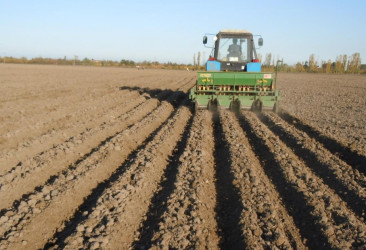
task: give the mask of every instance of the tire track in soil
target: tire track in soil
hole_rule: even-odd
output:
[[[79,163],[68,173],[63,173],[55,177],[50,183],[40,187],[26,199],[21,201],[18,207],[8,211],[0,218],[0,221],[5,222],[2,231],[1,245],[11,248],[19,248],[24,244],[31,248],[38,248],[44,245],[49,238],[54,234],[56,229],[61,227],[62,221],[68,220],[83,201],[97,184],[106,179],[118,168],[118,164],[122,161],[157,128],[166,120],[173,111],[173,108],[170,103],[163,101],[161,105],[148,115],[137,123],[113,137],[103,146],[95,150],[95,152],[86,159]],[[180,98],[180,94],[170,96],[168,100],[172,101],[177,98]]]
[[[148,210],[151,198],[154,194],[159,186],[160,180],[168,164],[168,159],[186,128],[186,126],[191,114],[188,108],[181,106],[152,136],[146,143],[141,144],[137,150],[119,168],[100,188],[99,194],[93,197],[93,203],[83,204],[88,216],[78,222],[76,216],[73,217],[77,220],[71,222],[72,230],[68,229],[68,235],[58,235],[60,239],[70,236],[64,240],[59,240],[58,247],[64,247],[67,249],[73,249],[77,247],[90,248],[105,247],[114,249],[130,247],[133,241],[139,236],[138,229],[146,215]],[[79,214],[84,212],[78,210]]]
[[[220,144],[227,148],[221,153],[230,157],[230,164],[222,167],[228,168],[233,178],[232,182],[237,190],[240,199],[242,210],[237,212],[240,214],[238,221],[243,235],[245,248],[250,249],[273,247],[284,248],[305,249],[300,234],[293,221],[283,206],[279,195],[265,174],[258,160],[255,156],[251,148],[245,133],[241,128],[233,112],[220,111],[220,122],[223,128],[219,131],[225,137],[221,140]],[[237,248],[243,248],[240,244]]]
[[[22,195],[32,191],[36,187],[45,182],[49,182],[50,177],[66,169],[74,168],[78,163],[85,159],[95,151],[115,136],[132,124],[136,122],[157,107],[159,103],[156,99],[152,99],[145,102],[141,103],[134,107],[126,106],[127,110],[123,109],[126,112],[121,112],[119,116],[111,122],[104,122],[92,129],[89,129],[78,135],[72,137],[65,142],[35,156],[27,161],[27,163],[17,167],[1,177],[1,186],[0,198],[2,202],[0,209],[7,207],[15,200],[19,199]],[[162,92],[159,96],[167,96],[166,92]],[[69,165],[68,161],[74,162]],[[13,186],[19,187],[14,190]],[[65,157],[67,154],[67,162]]]
[[[189,133],[186,146],[183,153],[179,158],[178,172],[174,186],[174,190],[169,196],[165,206],[165,210],[159,220],[158,229],[155,230],[151,240],[152,244],[152,249],[166,249],[199,248],[218,249],[219,239],[217,233],[217,224],[215,218],[215,212],[216,194],[214,182],[214,161],[213,152],[214,148],[211,112],[199,110],[194,116],[192,127]]]
[[[287,210],[293,217],[296,224],[299,229],[302,236],[306,239],[305,243],[311,248],[365,248],[366,244],[366,225],[348,209],[347,205],[330,189],[302,162],[297,157],[292,151],[288,148],[262,123],[258,119],[255,114],[248,112],[242,112],[238,117],[243,130],[247,132],[248,137],[251,144],[263,165],[265,171],[280,194],[283,200]]]
[[[303,131],[310,137],[318,141],[323,144],[323,146],[333,154],[337,156],[351,166],[366,175],[366,156],[362,155],[346,146],[336,140],[329,137],[320,132],[316,129],[302,121],[298,118],[290,114],[286,111],[282,110],[279,114],[280,117],[288,123],[296,127],[299,131]]]
[[[282,120],[277,116],[273,114],[264,114],[259,116],[260,120],[290,148],[294,151],[296,155],[306,163],[318,177],[322,179],[324,183],[334,190],[348,205],[358,216],[366,220],[366,216],[365,212],[366,206],[366,177],[350,166],[341,161],[338,157],[333,155],[328,151],[322,147],[316,139],[310,138],[292,127]]]

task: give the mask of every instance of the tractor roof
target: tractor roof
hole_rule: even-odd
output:
[[[223,33],[238,34],[251,34],[251,32],[247,30],[240,30],[228,29],[224,29],[222,30],[218,33]]]

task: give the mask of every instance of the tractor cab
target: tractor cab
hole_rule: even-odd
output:
[[[212,47],[212,51],[208,61],[207,60],[206,69],[208,71],[236,71],[257,72],[261,71],[260,63],[257,57],[256,49],[254,43],[253,35],[249,31],[243,30],[222,30],[217,34],[213,37],[214,43],[214,47]],[[262,46],[263,42],[263,38],[258,38],[258,45]],[[207,34],[203,38],[203,42],[206,46],[207,42]]]

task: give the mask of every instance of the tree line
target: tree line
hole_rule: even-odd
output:
[[[327,61],[322,60],[320,61],[316,58],[315,54],[310,54],[308,61],[301,62],[297,62],[296,64],[291,66],[283,62],[283,59],[281,59],[282,63],[278,64],[278,70],[284,72],[300,72],[323,73],[354,73],[352,74],[366,73],[366,65],[361,64],[361,60],[360,53],[356,52],[349,56],[345,54],[337,56],[335,61],[331,61],[330,59]],[[276,66],[279,59],[275,60],[271,53],[267,53],[262,61],[262,55],[258,55],[259,59],[262,63],[262,68],[266,71],[274,71]]]
[[[344,54],[337,56],[335,61],[319,61],[314,54],[310,55],[308,60],[303,62],[298,62],[294,65],[289,65],[278,57],[275,59],[272,53],[267,53],[264,58],[261,54],[258,54],[258,58],[262,65],[262,71],[274,71],[277,65],[277,61],[282,61],[282,63],[278,64],[278,70],[281,72],[300,72],[323,73],[354,73],[352,74],[366,73],[366,65],[362,64],[360,54],[356,52],[349,56]],[[205,64],[201,65],[201,59],[206,60],[206,58],[202,58],[200,52],[193,54],[193,64],[180,64],[171,62],[163,63],[156,61],[148,61],[136,62],[132,60],[123,59],[119,61],[107,60],[98,60],[86,58],[79,60],[78,56],[74,56],[74,58],[57,58],[59,59],[38,57],[28,59],[25,57],[18,58],[12,57],[0,57],[0,63],[40,64],[61,65],[71,65],[94,66],[129,67],[147,68],[162,69],[205,70]]]
[[[0,63],[30,64],[35,64],[58,65],[79,65],[83,66],[118,67],[125,67],[129,68],[134,67],[148,68],[163,69],[182,69],[186,70],[188,68],[194,69],[191,64],[180,64],[171,62],[163,63],[156,61],[148,61],[136,62],[132,60],[123,59],[119,61],[107,60],[98,60],[86,58],[81,60],[76,56],[73,58],[68,59],[67,57],[57,59],[51,58],[36,57],[34,58],[28,59],[25,57],[18,58],[14,57],[0,57]]]

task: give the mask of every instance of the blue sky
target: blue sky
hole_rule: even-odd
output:
[[[337,55],[360,52],[363,64],[366,58],[366,1],[362,0],[322,0],[293,1],[277,0],[248,1],[244,0],[223,1],[165,0],[157,1],[139,0],[119,1],[85,0],[12,1],[0,0],[0,57],[5,56],[25,57],[30,58],[39,56],[57,58],[78,56],[79,58],[120,60],[127,59],[138,61],[144,60],[165,62],[192,63],[194,53],[200,52],[207,57],[211,51],[202,45],[202,36],[206,33],[216,33],[222,29],[246,29],[263,37],[265,45],[257,52],[262,54],[271,53],[276,58],[283,58],[286,63],[291,64],[308,60],[310,54],[314,53],[319,61],[328,59],[335,60]]]

